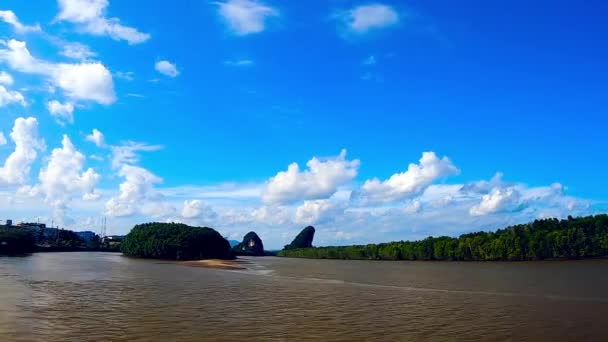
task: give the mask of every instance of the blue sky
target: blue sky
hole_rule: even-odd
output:
[[[137,1],[67,0],[30,2],[7,0],[0,12],[0,216],[20,220],[51,220],[67,228],[99,230],[99,218],[106,215],[111,233],[126,233],[134,223],[155,220],[214,226],[224,235],[237,239],[254,228],[271,247],[280,247],[307,223],[318,227],[317,244],[340,244],[419,238],[430,235],[452,235],[479,229],[491,229],[540,217],[590,214],[605,211],[608,157],[605,129],[608,49],[605,43],[607,5],[603,2],[539,2],[435,1],[382,2],[339,1],[291,2],[236,0],[222,1],[149,1],[142,8]]]

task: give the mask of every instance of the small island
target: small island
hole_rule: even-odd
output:
[[[156,223],[137,224],[124,239],[121,245],[121,250],[124,255],[132,257],[172,260],[182,260],[221,259],[230,260],[235,258],[228,242],[216,230],[206,227],[194,227],[178,223]]]

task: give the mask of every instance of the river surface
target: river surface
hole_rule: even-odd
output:
[[[277,258],[247,258],[246,270],[241,271],[200,268],[159,261],[132,259],[109,253],[39,253],[31,256],[16,258],[0,257],[0,341],[227,341],[242,340],[265,341],[376,341],[449,340],[608,341],[608,260],[498,263],[342,261]]]

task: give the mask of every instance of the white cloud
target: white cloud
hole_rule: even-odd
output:
[[[0,85],[0,107],[16,103],[26,107],[27,102],[26,104],[25,98],[22,93],[19,92],[6,89],[3,85]]]
[[[126,216],[130,216],[140,211],[143,205],[157,198],[154,188],[154,184],[162,183],[162,178],[158,177],[148,170],[141,167],[126,164],[121,166],[118,175],[126,179],[119,185],[119,194],[108,200],[105,206],[105,211],[107,215],[117,217]]]
[[[337,191],[339,186],[343,185],[353,180],[357,175],[359,164],[359,160],[346,161],[346,150],[342,150],[339,156],[331,158],[327,158],[321,159],[314,157],[307,162],[308,169],[301,171],[297,163],[293,163],[289,165],[287,170],[278,173],[268,181],[263,194],[263,201],[270,204],[286,204],[296,202],[301,200],[322,199],[330,197]]]
[[[167,219],[170,216],[176,214],[176,208],[172,204],[165,201],[155,200],[147,200],[140,206],[139,211],[142,215],[156,219],[163,218]]]
[[[295,222],[302,224],[321,224],[341,216],[346,208],[344,203],[334,201],[330,199],[325,199],[319,200],[304,201],[304,203],[296,209],[295,216]]]
[[[178,76],[179,75],[179,71],[177,69],[176,65],[166,60],[162,60],[155,63],[155,70],[160,73],[166,76],[174,78]]]
[[[278,10],[261,2],[252,0],[230,0],[222,2],[216,2],[219,13],[227,25],[234,34],[242,36],[262,32],[265,30],[266,20],[271,17],[279,16]]]
[[[388,179],[382,182],[376,178],[366,181],[363,185],[359,193],[355,194],[355,197],[365,203],[383,203],[401,200],[413,196],[420,194],[430,185],[437,180],[460,172],[447,157],[440,158],[433,152],[424,152],[418,164],[410,164],[407,171],[393,175]]]
[[[107,105],[113,103],[115,100],[114,88],[111,74],[105,66],[97,62],[78,63],[74,64],[61,63],[57,64],[37,59],[31,55],[24,42],[13,40],[6,42],[0,40],[0,45],[7,47],[4,49],[0,49],[0,61],[7,63],[13,69],[23,73],[41,75],[46,76],[54,86],[60,87],[65,93],[65,95],[74,100],[78,100],[93,101],[98,103]]]
[[[10,135],[15,145],[15,150],[9,155],[4,164],[0,169],[0,185],[13,185],[24,184],[28,179],[30,172],[32,163],[37,159],[37,151],[45,149],[44,141],[38,136],[38,121],[32,117],[26,118],[16,118],[14,126]]]
[[[498,188],[494,188],[491,193],[483,195],[480,203],[470,208],[470,216],[481,216],[501,212],[507,212],[516,210],[521,208],[521,195],[514,187],[504,188],[505,189]]]
[[[250,213],[250,217],[256,222],[268,225],[283,225],[289,223],[293,216],[289,208],[284,207],[280,206],[264,206],[257,208],[253,209]],[[249,222],[248,218],[246,218],[243,223]]]
[[[47,108],[51,115],[61,122],[65,121],[69,123],[73,123],[74,104],[70,102],[67,102],[63,104],[56,100],[52,100],[47,103]]]
[[[14,81],[13,77],[9,74],[4,71],[1,71],[0,74],[0,85],[4,85],[9,86],[13,85]]]
[[[64,135],[61,148],[55,148],[52,152],[48,164],[40,172],[39,177],[40,183],[38,186],[39,192],[45,196],[45,200],[53,209],[53,215],[55,220],[64,221],[68,205],[74,196],[79,196],[86,200],[93,200],[99,198],[99,195],[95,188],[101,176],[91,168],[83,171],[85,160],[85,156],[75,148],[68,136]]]
[[[68,97],[81,100],[90,100],[98,103],[107,105],[114,102],[115,98],[111,73],[101,63],[83,63],[81,64],[60,64],[56,70],[54,78],[58,86],[63,89]]]
[[[138,151],[155,151],[163,147],[156,145],[150,145],[134,142],[128,142],[123,145],[117,146],[110,146],[113,154],[112,167],[118,170],[118,176],[123,177],[124,181],[119,185],[119,193],[108,200],[105,206],[105,213],[110,216],[117,217],[124,217],[139,214],[156,218],[168,217],[176,212],[175,207],[163,199],[164,195],[155,189],[155,185],[163,182],[163,179],[157,176],[150,171],[142,167],[135,165],[139,160]]]
[[[112,151],[113,156],[112,163],[112,168],[116,169],[120,168],[122,164],[134,164],[139,161],[139,157],[136,152],[150,152],[159,150],[164,147],[160,145],[151,145],[139,142],[127,141],[123,145],[113,146],[110,147]]]
[[[34,25],[30,26],[22,24],[17,17],[13,11],[7,10],[0,10],[0,19],[6,23],[12,25],[16,32],[22,33],[33,32],[37,32],[41,31],[39,24]]]
[[[87,60],[91,58],[96,56],[95,52],[91,51],[89,47],[83,44],[79,43],[62,43],[62,49],[60,54],[66,57],[78,60]]]
[[[0,46],[4,46],[6,48],[0,49],[0,60],[8,64],[12,68],[17,71],[30,74],[36,74],[51,75],[54,69],[54,64],[40,60],[32,56],[27,47],[25,42],[12,39],[8,41],[0,41]]]
[[[6,138],[2,132],[0,132],[0,146],[6,145],[7,143],[7,142]]]
[[[252,60],[246,59],[238,59],[236,60],[228,60],[224,61],[224,64],[228,66],[243,67],[250,66],[254,65],[254,62]]]
[[[211,207],[204,202],[200,200],[185,200],[183,206],[181,213],[181,217],[188,219],[200,218],[203,217],[208,219],[216,217],[216,214]]]
[[[405,206],[404,209],[405,213],[409,214],[413,214],[418,213],[422,211],[422,204],[420,200],[415,200]]]
[[[86,33],[99,36],[107,36],[115,40],[125,40],[131,45],[145,42],[150,38],[149,34],[140,32],[135,28],[121,25],[119,18],[106,18],[106,11],[109,4],[108,0],[58,0],[58,3],[60,11],[56,18],[56,21],[65,21],[77,24],[79,29]]]
[[[360,34],[365,33],[371,30],[384,28],[392,26],[398,23],[400,19],[398,14],[392,6],[377,3],[376,4],[372,4],[357,6],[351,9],[338,14],[337,18],[346,26],[347,30],[353,33]]]
[[[96,146],[101,147],[104,145],[104,136],[102,132],[101,132],[97,129],[93,129],[91,134],[87,135],[84,140],[94,143]]]

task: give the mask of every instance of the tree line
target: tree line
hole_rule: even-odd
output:
[[[28,231],[24,230],[19,230],[2,227],[0,227],[0,255],[9,255],[26,254],[34,252],[35,248],[36,248],[32,234]]]
[[[464,234],[457,238],[444,236],[440,237],[431,237],[418,241],[403,241],[375,244],[292,249],[286,249],[279,252],[278,256],[290,257],[338,259],[393,260],[460,260],[483,261],[506,260],[519,261],[523,260],[568,259],[600,257],[608,256],[608,215],[597,215],[577,218],[569,217],[565,220],[551,219],[536,220],[530,223],[511,226],[494,232],[480,232]]]

